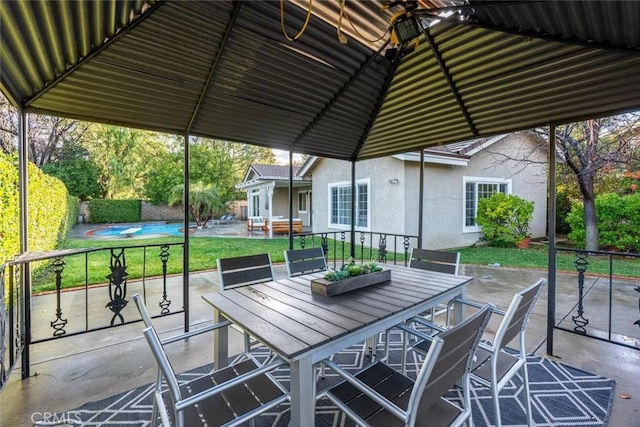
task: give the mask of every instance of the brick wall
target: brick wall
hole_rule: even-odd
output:
[[[184,214],[182,205],[171,206],[165,205],[153,205],[147,202],[141,202],[141,220],[144,221],[171,220],[182,220]]]

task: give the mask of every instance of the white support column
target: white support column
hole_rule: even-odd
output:
[[[275,182],[272,182],[267,188],[268,203],[269,209],[269,237],[270,239],[273,235],[273,199],[275,184]]]

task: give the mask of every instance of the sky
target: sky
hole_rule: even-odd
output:
[[[284,150],[281,150],[273,149],[273,151],[276,157],[276,160],[277,164],[286,165],[288,164],[289,156],[289,152]],[[294,153],[293,158],[294,162],[301,159],[302,155]]]

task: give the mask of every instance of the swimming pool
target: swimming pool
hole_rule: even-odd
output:
[[[132,236],[146,236],[151,235],[174,236],[183,236],[184,225],[180,223],[135,223],[133,224],[120,224],[107,226],[88,231],[86,235],[90,236],[113,237],[124,238],[128,236],[122,232],[128,229],[135,228],[139,228],[141,229],[132,234]]]

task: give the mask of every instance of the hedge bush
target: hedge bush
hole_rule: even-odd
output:
[[[89,214],[89,218],[88,222],[93,223],[109,223],[138,222],[141,220],[141,201],[136,199],[115,200],[105,199],[96,199],[88,201]]]
[[[33,164],[29,163],[28,168],[29,179],[28,186],[28,204],[29,214],[28,245],[30,251],[46,251],[55,249],[60,241],[64,239],[69,229],[74,225],[78,210],[78,206],[74,199],[69,197],[66,187],[59,179],[45,174]],[[16,156],[0,153],[0,264],[20,253],[20,238],[19,185],[18,162]]]
[[[482,228],[483,240],[488,241],[490,245],[500,247],[506,247],[513,246],[529,236],[529,229],[532,218],[534,207],[534,202],[526,200],[514,195],[506,195],[502,193],[496,193],[490,197],[479,200],[478,205],[476,221]]]
[[[636,252],[640,251],[640,194],[632,194],[623,196],[613,193],[597,196],[595,202],[598,222],[599,244],[600,248]],[[572,230],[568,235],[569,239],[577,245],[584,247],[586,239],[586,235],[583,204],[575,204],[567,218]]]

